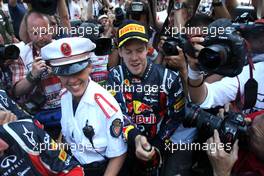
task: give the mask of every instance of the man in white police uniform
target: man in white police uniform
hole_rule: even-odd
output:
[[[63,86],[67,89],[62,92],[61,100],[62,114],[61,124],[62,128],[62,133],[70,147],[73,154],[82,165],[85,171],[85,174],[93,176],[107,175],[108,176],[117,175],[122,166],[127,148],[122,138],[123,116],[118,104],[111,94],[96,83],[91,80],[89,76],[92,70],[92,67],[90,59],[91,51],[97,46],[88,39],[75,37],[73,38],[66,38],[57,40],[44,47],[41,51],[43,59],[51,66],[55,75],[58,75],[61,80]]]

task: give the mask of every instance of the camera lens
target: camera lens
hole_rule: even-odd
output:
[[[202,110],[199,106],[191,103],[188,103],[186,108],[185,117],[183,121],[184,128],[185,127],[196,127],[204,132],[207,138],[211,136],[213,134],[213,130],[215,129],[219,129],[223,120],[222,119],[207,112]]]
[[[210,72],[212,72],[219,68],[220,66],[225,65],[230,54],[230,50],[228,46],[226,45],[218,44],[214,44],[202,49],[198,57],[199,62],[204,70]]]
[[[168,56],[178,55],[179,54],[178,52],[178,48],[177,50],[178,43],[175,41],[170,41],[168,40],[164,42],[163,47],[162,46],[165,55]]]
[[[5,60],[7,59],[11,59],[15,60],[13,59],[18,59],[20,52],[19,48],[17,46],[13,45],[9,45],[0,49],[0,53],[1,57]]]

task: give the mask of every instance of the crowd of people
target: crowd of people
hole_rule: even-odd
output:
[[[218,176],[245,175],[264,176],[264,90],[262,85],[264,56],[264,0],[254,0],[247,2],[234,0],[48,0],[9,0],[0,2],[0,151],[0,174],[4,176],[19,175],[65,175],[112,176],[172,176],[211,175]],[[165,22],[156,13],[166,9]]]

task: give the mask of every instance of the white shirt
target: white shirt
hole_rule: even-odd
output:
[[[121,135],[118,137],[113,137],[110,131],[112,123],[115,119],[120,119],[123,123],[123,116],[119,106],[114,97],[103,88],[93,81],[91,79],[83,96],[80,101],[76,110],[75,115],[73,114],[72,95],[69,91],[62,95],[61,101],[62,117],[61,121],[62,129],[62,133],[65,137],[66,141],[70,144],[73,154],[81,164],[88,164],[96,161],[100,161],[104,159],[104,158],[95,152],[91,144],[84,134],[82,130],[88,119],[88,124],[92,126],[94,129],[95,134],[93,138],[93,141],[95,149],[102,154],[110,158],[119,156],[125,153],[127,149],[126,145],[123,140]],[[103,111],[94,98],[96,93],[100,94],[111,104],[119,111],[115,113],[108,119]]]
[[[71,20],[76,20],[80,19],[81,15],[81,9],[79,4],[74,2],[75,1],[71,1],[71,3],[69,5],[70,14]]]
[[[54,76],[49,76],[41,79],[41,83],[38,85],[41,86],[43,93],[46,97],[46,101],[44,105],[40,108],[45,109],[51,109],[60,107],[60,97],[59,95],[62,88],[59,78],[54,78]],[[32,70],[33,56],[32,47],[32,43],[25,44],[24,42],[19,42],[21,43],[14,44],[19,48],[20,52],[20,57],[25,67],[24,74],[24,78],[28,72]],[[34,89],[32,92],[33,92],[36,90]]]
[[[236,77],[232,78],[228,77],[226,77],[219,81],[211,84],[205,84],[207,85],[208,93],[206,98],[202,104],[200,106],[203,108],[209,108],[214,107],[219,105],[222,106],[225,104],[235,100],[237,95],[239,84],[240,81],[240,88],[241,96],[245,95],[244,94],[244,86],[250,76],[249,67],[248,65],[243,68],[243,69],[242,73],[238,75],[239,83]],[[264,62],[261,62],[254,64],[255,70],[253,70],[253,75],[254,79],[258,82],[258,90],[257,99],[256,103],[254,107],[251,111],[255,111],[264,109],[264,83],[263,85],[264,79]]]

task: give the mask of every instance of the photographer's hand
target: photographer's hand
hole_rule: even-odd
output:
[[[144,161],[148,161],[152,159],[155,153],[155,151],[154,147],[151,146],[148,142],[146,137],[141,135],[137,135],[135,139],[136,154],[137,158],[142,160]]]
[[[177,50],[178,48],[179,55],[171,56],[165,56],[164,58],[167,63],[169,67],[174,68],[178,70],[182,73],[186,74],[187,72],[187,67],[184,55],[183,50],[177,46]]]
[[[32,64],[32,68],[31,73],[34,78],[39,78],[42,73],[46,70],[47,70],[47,66],[44,60],[43,61],[40,57],[36,57],[38,58],[35,58]]]
[[[214,130],[214,135],[206,141],[209,147],[213,146],[215,147],[214,149],[210,148],[206,151],[209,158],[211,164],[213,168],[214,176],[230,176],[231,174],[232,168],[238,158],[238,140],[234,143],[232,151],[229,153],[225,152],[224,148],[220,148],[219,146],[223,146],[223,145],[220,140],[218,131],[216,130]]]
[[[207,88],[205,84],[204,83],[204,79],[203,75],[200,72],[198,66],[198,59],[192,57],[187,54],[186,55],[188,63],[188,78],[187,80],[189,92],[190,97],[193,103],[201,104],[206,99],[207,93]],[[200,51],[203,47],[200,43],[204,41],[204,38],[200,37],[194,37],[192,38],[191,39],[191,43],[192,42],[195,49],[195,57],[198,57]]]

